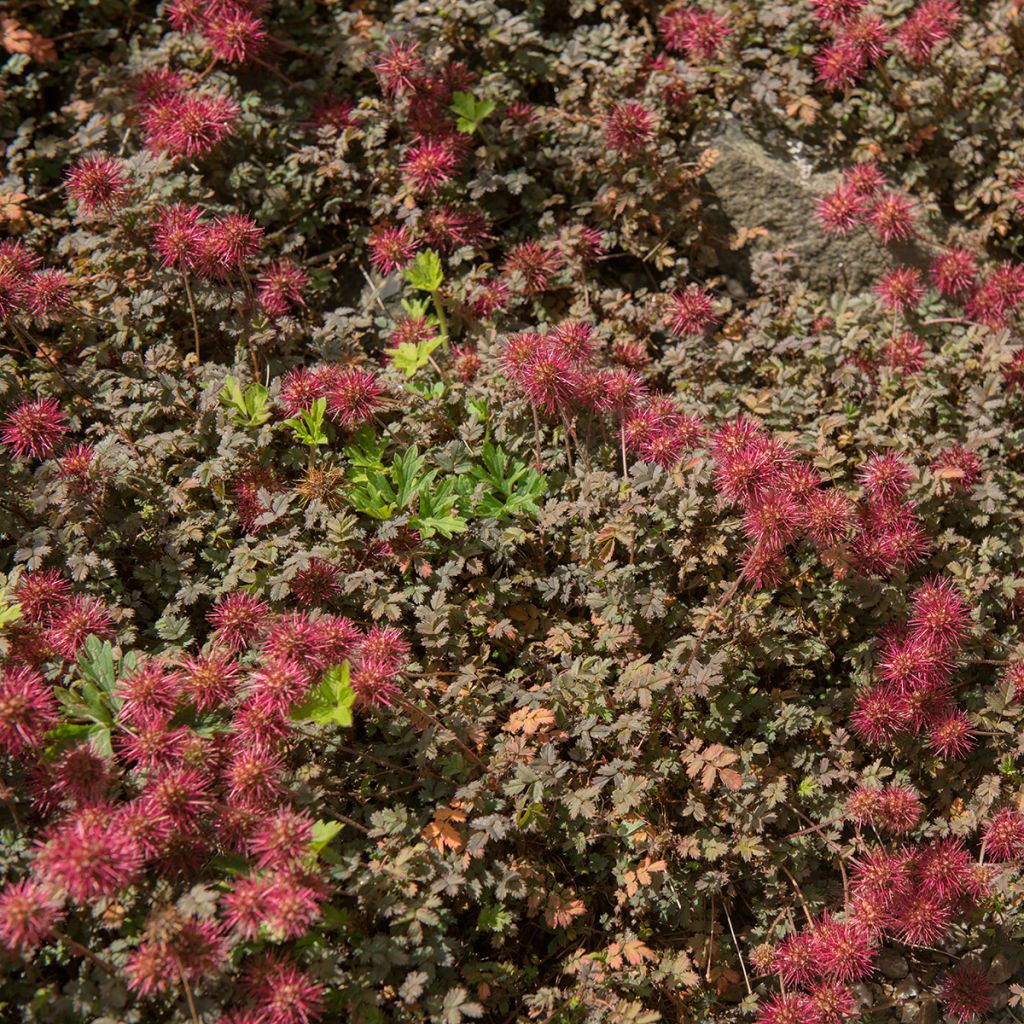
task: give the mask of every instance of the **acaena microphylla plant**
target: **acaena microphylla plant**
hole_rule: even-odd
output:
[[[300,11],[258,0],[171,0],[126,19],[117,5],[23,4],[3,15],[0,208],[0,964],[5,1004],[28,1024],[65,1016],[194,1024],[309,1024],[316,1020],[612,1022],[663,1019],[790,1022],[992,1017],[1016,1009],[1022,948],[1020,777],[1024,376],[1022,344],[1020,6],[925,0],[887,7],[861,0],[621,5],[610,19],[573,5],[308,5]]]

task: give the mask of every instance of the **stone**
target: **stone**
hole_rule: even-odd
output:
[[[854,985],[853,989],[861,1006],[869,1007],[874,1004],[875,995],[871,987],[861,982]]]
[[[911,1000],[916,999],[919,994],[919,986],[917,980],[913,975],[910,975],[894,987],[893,992],[894,999],[901,1000]]]
[[[988,979],[992,984],[997,985],[1005,983],[1012,977],[1015,972],[1015,968],[1008,957],[1002,952],[997,952],[993,957],[990,964],[988,972]]]
[[[795,253],[803,282],[816,291],[828,293],[839,287],[855,292],[864,290],[900,261],[923,267],[929,264],[928,254],[916,244],[884,247],[867,228],[859,228],[843,238],[830,237],[819,227],[816,215],[818,198],[839,184],[839,171],[818,171],[815,155],[804,147],[795,150],[793,141],[773,146],[759,140],[733,117],[723,121],[716,134],[700,141],[721,154],[704,178],[715,195],[705,203],[709,226],[722,243],[717,251],[721,267],[734,277],[750,280],[746,252],[788,250]],[[764,227],[768,233],[737,253],[730,252],[725,240],[740,228]]]
[[[898,980],[906,977],[909,971],[909,964],[905,957],[894,950],[886,948],[881,953],[877,962],[877,967],[885,977],[891,980]]]
[[[915,1024],[936,1024],[939,1019],[939,1008],[937,1000],[933,997],[928,996],[922,999],[919,1006],[918,1014],[915,1020]]]

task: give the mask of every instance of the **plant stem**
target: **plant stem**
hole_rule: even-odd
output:
[[[197,363],[200,359],[200,334],[196,309],[190,285],[188,273],[183,263],[181,267],[182,278],[190,310],[194,330],[195,348],[195,352]]]
[[[111,963],[96,954],[80,943],[73,939],[60,929],[54,929],[53,934],[61,941],[65,943],[72,952],[86,958],[110,975],[114,975],[118,972]]]
[[[743,975],[748,995],[752,995],[752,991],[739,943],[738,942],[729,911],[727,901],[723,899],[723,907],[735,949],[740,962]]]
[[[436,289],[430,293],[435,311],[437,315],[439,325],[444,342],[445,349],[447,350],[449,346],[449,340],[448,325],[440,295],[440,291]]]

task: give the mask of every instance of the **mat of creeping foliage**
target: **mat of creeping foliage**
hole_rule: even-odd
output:
[[[812,0],[658,5],[628,2],[389,4],[259,0],[14,2],[0,16],[0,539],[0,1018],[14,1022],[651,1024],[655,1021],[817,1024],[1024,1020],[1024,789],[1019,732],[1024,687],[1024,262],[1024,9],[1018,0]]]

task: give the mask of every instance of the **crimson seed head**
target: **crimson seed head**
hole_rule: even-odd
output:
[[[154,153],[167,153],[174,157],[192,159],[204,157],[232,133],[239,108],[233,100],[224,96],[210,96],[173,93],[162,96],[146,108],[143,119],[147,147]]]
[[[981,460],[977,452],[969,450],[958,444],[953,444],[943,449],[932,463],[931,467],[932,473],[952,490],[967,491],[974,487],[981,478],[982,472]]]
[[[761,1007],[755,1020],[755,1024],[818,1024],[819,1019],[817,1006],[811,996],[801,992],[789,992],[787,993],[774,995],[767,999]]]
[[[282,259],[268,265],[262,269],[257,279],[257,297],[262,310],[273,318],[284,316],[294,308],[304,306],[303,292],[310,280],[309,275],[301,268],[290,260]]]
[[[61,608],[55,612],[45,633],[46,641],[55,652],[64,658],[70,660],[76,657],[90,635],[103,639],[110,639],[114,636],[113,621],[105,605],[100,599],[76,594]]]
[[[47,268],[34,272],[27,280],[27,300],[29,312],[35,317],[47,323],[55,323],[61,321],[65,313],[71,308],[74,289],[71,277],[62,270]]]
[[[941,897],[932,893],[920,891],[915,886],[906,893],[899,895],[890,908],[891,931],[899,940],[911,945],[933,946],[942,940],[952,924],[953,916],[949,903]]]
[[[546,340],[543,335],[530,331],[525,331],[510,335],[506,340],[501,357],[504,374],[511,380],[521,384],[523,380],[526,367],[542,350],[546,344]]]
[[[35,623],[48,623],[56,612],[65,604],[71,593],[71,582],[55,568],[27,573],[20,578],[14,590],[15,598],[21,606],[23,618]]]
[[[454,138],[426,138],[418,141],[409,149],[402,163],[402,175],[417,194],[430,195],[434,193],[453,177],[459,164],[459,155]]]
[[[245,64],[259,56],[266,47],[269,39],[263,20],[242,6],[234,4],[210,5],[210,10],[204,16],[200,27],[203,35],[216,57],[229,64]]]
[[[672,52],[684,52],[692,60],[710,60],[721,53],[725,40],[733,31],[726,16],[718,17],[713,13],[686,6],[676,6],[662,14],[659,23],[659,31],[665,41],[666,49]]]
[[[884,275],[875,287],[875,292],[878,296],[882,306],[885,310],[902,314],[916,308],[925,291],[919,272],[913,267],[903,266],[895,269]]]
[[[1005,807],[994,814],[985,825],[983,832],[983,844],[989,859],[996,861],[1009,861],[1019,859],[1024,852],[1024,816],[1017,808]]]
[[[714,306],[714,297],[705,290],[692,286],[687,291],[674,293],[670,298],[667,316],[668,326],[673,333],[684,336],[701,336],[706,327],[718,322],[713,314]]]
[[[903,853],[876,848],[866,851],[851,864],[851,884],[853,894],[858,898],[870,901],[883,909],[889,906],[898,898],[908,893],[911,887],[910,858]]]
[[[210,224],[203,238],[204,251],[207,272],[220,273],[241,270],[260,250],[264,232],[249,215],[238,213],[230,213]]]
[[[27,309],[31,300],[31,291],[27,277],[9,266],[5,266],[0,261],[0,319],[8,320]]]
[[[923,0],[902,24],[896,34],[896,41],[910,64],[922,64],[931,59],[934,50],[952,35],[961,20],[959,5],[955,0]]]
[[[127,195],[130,178],[121,160],[103,154],[81,157],[66,175],[65,186],[70,197],[76,201],[83,210],[89,212],[99,209],[107,212],[124,204]]]
[[[329,414],[344,427],[352,429],[372,419],[387,391],[380,385],[376,372],[349,366],[343,369],[334,377],[327,395],[327,406]]]
[[[905,376],[919,372],[925,365],[925,354],[927,347],[925,341],[911,332],[907,331],[889,340],[882,349],[882,359],[885,365]]]
[[[199,265],[204,259],[207,226],[202,220],[202,210],[193,204],[177,203],[159,209],[153,235],[154,248],[161,262],[165,267],[191,269]]]
[[[509,250],[503,265],[504,273],[511,278],[510,282],[521,294],[529,296],[548,290],[553,287],[555,277],[564,265],[564,258],[559,250],[534,241],[527,241],[514,246]]]
[[[410,263],[415,255],[416,246],[405,224],[397,227],[381,226],[374,228],[368,240],[371,262],[380,273],[388,275],[402,269]]]
[[[293,417],[310,408],[315,400],[326,395],[328,380],[324,374],[302,367],[291,371],[283,378],[277,401],[285,417]]]
[[[236,651],[244,649],[255,639],[263,634],[268,623],[270,612],[269,606],[257,597],[240,591],[223,596],[207,616],[207,621],[215,630],[213,638],[217,644],[229,651]]]
[[[866,0],[811,0],[815,15],[826,24],[841,25],[857,15],[865,5]]]
[[[984,969],[962,961],[943,976],[939,997],[944,1001],[946,1013],[960,1024],[965,1024],[978,1020],[988,1013],[991,1008],[994,996],[994,990]]]
[[[313,558],[307,566],[297,572],[291,583],[291,589],[297,600],[305,606],[310,607],[324,603],[329,603],[339,597],[342,591],[340,580],[341,572],[339,567],[322,559]]]
[[[126,723],[140,722],[149,718],[155,713],[165,720],[169,719],[177,705],[180,689],[180,679],[156,659],[147,659],[133,669],[118,683],[116,693],[121,703],[119,718]]]
[[[889,34],[884,21],[880,16],[863,14],[846,23],[839,38],[847,44],[856,48],[862,55],[867,64],[874,65],[885,55]]]
[[[826,916],[812,934],[811,946],[816,971],[825,981],[846,983],[861,980],[872,971],[877,950],[877,940],[868,929],[854,919],[839,920]]]
[[[606,143],[609,147],[625,156],[633,156],[642,150],[655,138],[655,124],[653,116],[642,103],[631,101],[616,104],[606,116],[604,124],[604,135]]]
[[[287,868],[297,866],[310,855],[309,844],[312,837],[313,821],[304,813],[286,807],[278,810],[267,820],[259,826],[250,839],[249,847],[259,866],[265,868]]]
[[[0,676],[0,749],[8,754],[20,754],[23,750],[38,747],[43,741],[47,732],[57,724],[57,706],[53,688],[38,672],[29,667],[11,667],[5,668]]]
[[[284,792],[282,779],[285,769],[285,763],[279,756],[265,749],[242,747],[233,753],[223,773],[223,780],[227,788],[228,799],[236,806],[247,807],[262,811],[273,805]]]
[[[795,536],[799,528],[800,516],[800,506],[788,489],[781,488],[768,490],[752,498],[748,505],[743,521],[743,529],[751,539],[768,549],[777,550],[786,546]]]
[[[864,220],[867,209],[866,199],[860,191],[845,183],[840,185],[833,191],[821,197],[817,202],[817,218],[827,233],[838,236],[847,235]]]
[[[856,522],[855,506],[851,499],[835,487],[823,490],[813,491],[806,496],[798,514],[799,525],[812,542],[827,547],[834,547],[848,537]]]
[[[51,833],[49,839],[40,845],[35,857],[34,871],[46,885],[66,894],[75,902],[83,904],[99,897],[114,896],[134,881],[143,865],[142,852],[136,841],[105,814],[80,811]]]
[[[566,356],[574,364],[586,363],[591,357],[593,353],[593,328],[588,324],[581,321],[563,321],[554,327],[548,336],[550,344]]]
[[[900,242],[908,240],[914,234],[914,213],[912,204],[907,197],[899,193],[887,192],[878,199],[869,213],[868,219],[882,243]]]
[[[900,729],[899,711],[901,703],[899,695],[889,686],[877,686],[859,694],[856,698],[853,712],[850,717],[850,723],[853,730],[860,738],[873,745],[883,746],[889,744]]]
[[[298,966],[281,954],[268,954],[250,966],[246,974],[246,988],[255,1008],[255,1019],[262,1024],[311,1024],[323,1015],[325,991],[324,986],[303,972]]]
[[[941,757],[948,759],[962,759],[974,746],[974,730],[967,715],[961,711],[951,711],[933,721],[929,729],[929,745],[933,751]]]
[[[67,417],[55,399],[42,398],[23,402],[7,415],[0,431],[0,442],[5,446],[20,460],[31,458],[46,459],[54,452],[67,432]]]
[[[886,787],[882,792],[879,804],[878,819],[879,825],[891,832],[898,833],[907,832],[914,828],[920,819],[924,810],[918,795],[911,787],[893,784]]]
[[[886,178],[875,161],[868,161],[852,166],[843,172],[843,183],[860,195],[866,197],[873,197],[887,185]]]
[[[955,583],[947,577],[935,577],[922,584],[914,593],[910,624],[913,636],[940,652],[956,652],[970,633],[971,616],[969,608]]]
[[[813,934],[805,931],[792,934],[777,945],[772,963],[773,971],[780,974],[787,984],[797,986],[804,986],[817,975],[813,945]]]
[[[966,296],[974,289],[978,276],[977,262],[974,256],[969,250],[961,248],[950,248],[936,258],[931,267],[930,273],[935,286],[944,297],[956,299]]]
[[[822,983],[811,988],[808,994],[815,1007],[816,1015],[816,1024],[844,1024],[859,1017],[859,1003],[849,986],[839,983]]]
[[[577,377],[567,355],[549,344],[544,344],[523,367],[520,379],[528,401],[542,411],[552,414],[566,407],[575,395]]]
[[[210,5],[207,0],[170,0],[166,8],[166,16],[171,26],[178,31],[187,32],[194,30],[201,24],[205,12]]]
[[[919,851],[915,858],[915,874],[921,890],[925,895],[948,901],[969,892],[974,884],[973,859],[961,840],[953,837],[932,840],[931,845]]]
[[[825,46],[814,57],[817,80],[829,89],[835,91],[849,89],[859,81],[866,69],[866,60],[863,51],[845,38],[841,38],[836,42]]]
[[[858,786],[847,800],[846,813],[853,821],[863,824],[874,824],[878,819],[880,810],[882,790],[873,787],[863,786]]]
[[[200,712],[216,710],[231,702],[238,690],[242,671],[238,663],[228,652],[215,650],[210,653],[187,657],[181,662],[179,679],[182,693]]]
[[[899,501],[905,494],[912,479],[910,467],[899,455],[890,452],[884,453],[875,452],[868,456],[858,473],[858,479],[870,499],[877,502],[890,503]]]
[[[400,43],[389,39],[387,50],[380,58],[374,70],[388,96],[394,98],[412,89],[415,77],[423,70],[423,63],[417,52],[419,48],[418,42]]]
[[[308,670],[296,659],[274,657],[249,674],[247,698],[251,704],[262,708],[272,714],[287,715],[295,704],[300,703],[308,691],[311,679]]]
[[[453,346],[451,352],[452,364],[459,379],[464,383],[473,380],[482,367],[482,360],[475,348],[464,346]]]
[[[0,891],[0,942],[10,951],[26,952],[35,948],[51,935],[55,925],[63,915],[58,897],[48,888],[31,879],[24,879],[18,882],[8,882]]]
[[[183,90],[184,84],[181,74],[167,67],[161,67],[148,70],[132,79],[131,84],[137,105],[144,109],[151,104]]]

